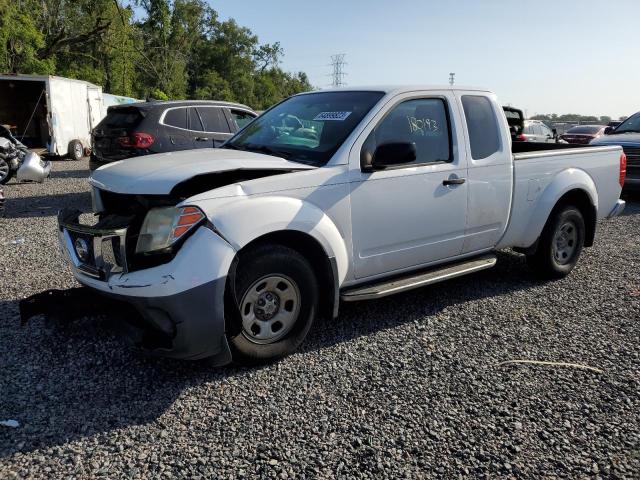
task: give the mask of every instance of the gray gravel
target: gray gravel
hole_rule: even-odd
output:
[[[76,285],[57,250],[54,212],[64,204],[89,208],[85,162],[54,162],[54,178],[41,185],[7,185],[7,217],[0,220],[0,420],[17,419],[19,428],[0,427],[0,478],[113,477],[288,478],[551,477],[640,478],[640,198],[631,199],[625,217],[601,223],[596,247],[588,250],[574,273],[565,280],[545,284],[531,279],[521,256],[503,252],[495,269],[419,291],[368,303],[343,305],[339,319],[318,324],[301,352],[262,369],[213,368],[205,362],[187,363],[150,358],[128,347],[115,333],[114,320],[91,318],[65,325],[46,325],[38,318],[25,328],[19,326],[17,300],[48,288],[66,288]],[[573,368],[495,364],[514,359],[574,362],[602,369],[603,374]]]

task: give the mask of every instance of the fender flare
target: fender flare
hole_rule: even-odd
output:
[[[557,174],[540,195],[535,204],[528,222],[528,233],[523,240],[523,244],[517,246],[527,248],[535,245],[543,230],[553,210],[556,206],[561,198],[568,193],[576,190],[584,192],[588,197],[592,206],[597,212],[598,200],[598,195],[595,183],[588,173],[581,169],[575,168],[569,168]]]
[[[349,259],[345,239],[332,219],[321,209],[312,203],[295,198],[278,196],[258,196],[235,201],[224,205],[222,209],[217,209],[210,217],[215,228],[237,252],[253,241],[267,234],[284,231],[295,231],[307,234],[316,240],[322,247],[329,259],[334,259],[336,268],[338,287],[346,279],[349,269]],[[256,223],[256,218],[261,220]]]

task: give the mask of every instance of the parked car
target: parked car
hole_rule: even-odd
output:
[[[569,129],[563,134],[559,136],[559,139],[563,140],[571,144],[589,144],[594,139],[603,136],[606,127],[601,125],[579,125]]]
[[[93,170],[107,163],[128,158],[151,154],[201,148],[211,148],[218,147],[239,130],[255,118],[257,114],[244,105],[224,102],[206,101],[151,101],[109,107],[107,115],[94,130],[92,134],[92,150],[89,169]]]
[[[556,143],[557,136],[555,131],[549,127],[544,122],[537,120],[525,120],[523,132],[518,136],[516,140],[521,141],[544,143]]]
[[[555,144],[540,152],[540,144],[517,142],[511,144],[506,118],[492,93],[478,89],[414,87],[381,87],[310,92],[291,97],[264,113],[219,149],[154,155],[96,170],[90,179],[97,223],[91,226],[79,223],[79,211],[63,210],[58,217],[61,244],[77,280],[87,287],[137,307],[149,332],[145,347],[161,355],[192,359],[213,357],[213,363],[262,363],[281,357],[299,348],[317,315],[337,316],[340,299],[351,302],[377,298],[494,267],[497,260],[494,251],[511,247],[526,255],[532,269],[546,278],[566,277],[577,263],[583,248],[593,246],[597,220],[618,215],[626,205],[619,198],[624,177],[624,156],[620,147],[588,147],[589,151],[576,153],[572,145]]]
[[[508,124],[512,140],[513,141],[523,141],[524,137],[521,136],[523,132],[525,123],[524,114],[522,110],[507,106],[502,106]]]
[[[609,146],[610,145],[618,145],[622,147],[626,155],[627,161],[627,167],[626,180],[624,186],[624,190],[631,190],[640,191],[640,111],[627,119],[614,129],[609,127],[605,131],[606,135],[600,137],[592,141],[591,145]]]

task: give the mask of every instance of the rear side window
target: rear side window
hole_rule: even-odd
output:
[[[183,129],[187,129],[187,108],[175,108],[167,111],[165,115],[163,123],[166,125]]]
[[[462,102],[469,136],[472,158],[475,160],[480,160],[488,157],[500,150],[500,143],[498,126],[495,114],[490,101],[487,97],[466,95],[462,97]]]
[[[206,132],[219,133],[230,133],[230,130],[222,109],[218,107],[198,107],[198,111],[204,123],[204,128]]]
[[[204,131],[204,129],[199,115],[197,109],[192,107],[193,108],[189,108],[189,130],[196,131],[200,132]]]
[[[255,116],[247,112],[236,110],[231,110],[232,117],[233,117],[239,129],[241,129],[255,118]]]
[[[127,109],[115,109],[108,111],[107,117],[105,119],[105,126],[113,128],[134,128],[141,121],[142,117],[140,111],[136,108],[131,108]]]
[[[437,98],[426,98],[405,101],[394,107],[374,130],[376,146],[387,143],[412,143],[416,145],[417,156],[415,163],[452,162],[450,131],[446,105],[443,99]]]

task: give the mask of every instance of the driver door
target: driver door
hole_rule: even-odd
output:
[[[461,254],[465,237],[467,206],[467,167],[465,149],[456,147],[463,144],[462,134],[451,120],[456,103],[450,92],[442,91],[418,97],[404,96],[382,115],[370,132],[363,132],[366,141],[356,142],[356,146],[391,143],[412,143],[416,145],[417,157],[414,162],[371,172],[363,171],[360,162],[360,148],[353,148],[351,160],[352,169],[351,200],[353,251],[355,276],[360,279],[409,269],[453,258]]]

